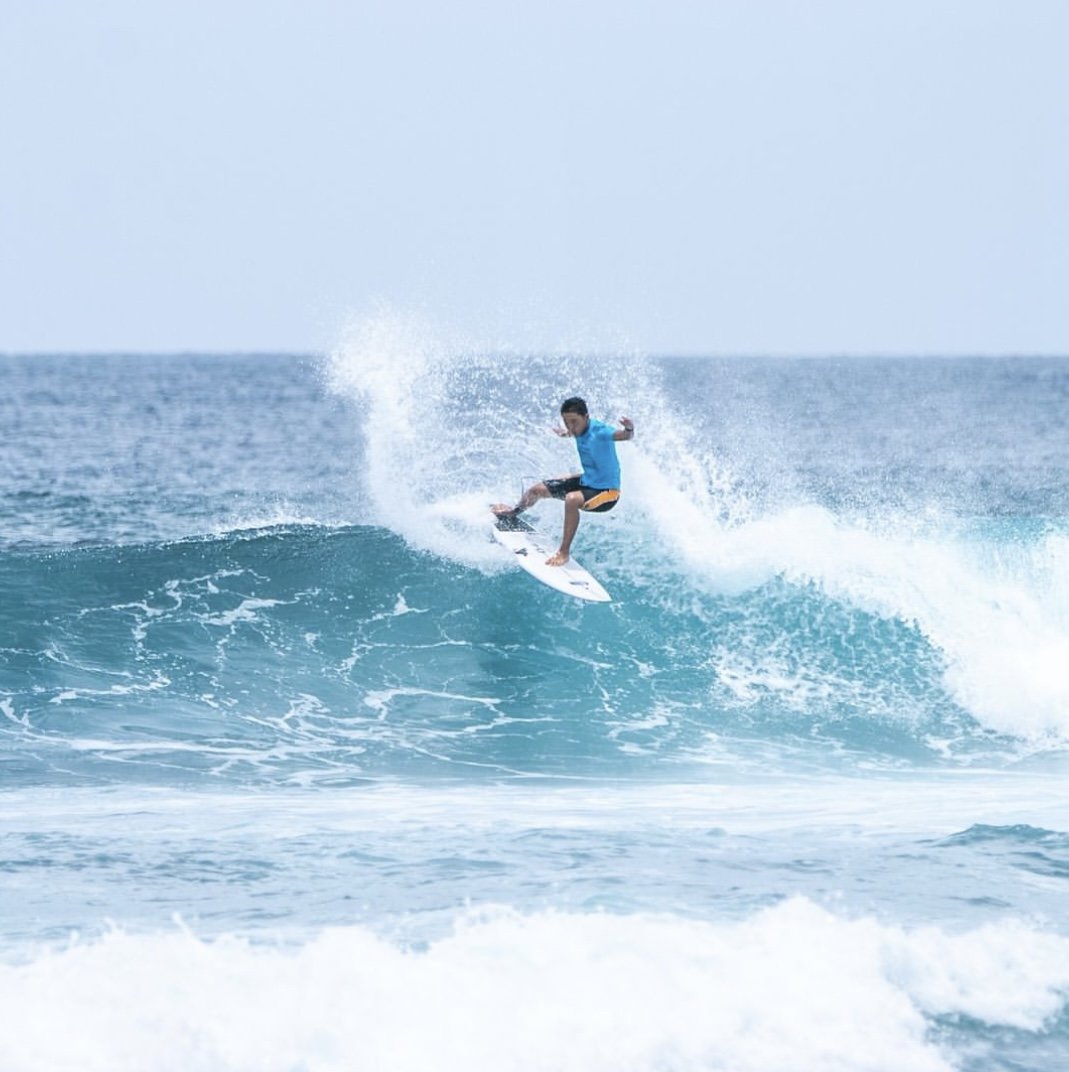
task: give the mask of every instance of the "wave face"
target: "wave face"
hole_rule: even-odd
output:
[[[606,612],[561,600],[510,569],[489,573],[417,551],[378,527],[288,527],[170,543],[13,554],[0,572],[8,681],[3,756],[10,780],[180,780],[205,776],[240,781],[329,782],[378,777],[671,774],[702,763],[739,763],[912,762],[1016,752],[1016,738],[994,738],[955,698],[944,655],[916,624],[830,598],[814,586],[776,578],[737,594],[691,591],[682,600],[671,585],[652,606],[632,564],[605,573],[618,601]]]

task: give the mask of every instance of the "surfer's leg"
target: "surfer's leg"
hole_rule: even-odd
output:
[[[539,482],[526,490],[516,505],[511,507],[506,504],[494,504],[491,508],[492,512],[498,516],[505,516],[518,514],[528,509],[536,502],[549,496],[550,492],[544,482]]]
[[[560,566],[568,562],[570,555],[570,548],[578,527],[580,510],[584,501],[584,494],[579,491],[572,491],[567,494],[564,500],[565,509],[563,530],[561,543],[558,551],[547,560],[547,565]]]

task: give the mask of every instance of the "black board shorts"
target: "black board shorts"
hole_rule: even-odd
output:
[[[588,512],[606,512],[614,508],[620,496],[619,489],[596,489],[582,485],[580,476],[559,479],[547,479],[543,481],[552,498],[564,499],[569,492],[578,491],[584,495],[584,502],[581,509]]]

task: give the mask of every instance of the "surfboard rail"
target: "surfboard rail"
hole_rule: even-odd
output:
[[[611,597],[599,581],[572,556],[564,566],[548,566],[545,561],[557,550],[547,539],[524,519],[514,514],[495,518],[493,534],[498,543],[511,552],[516,563],[538,581],[563,594],[591,602],[611,602]]]

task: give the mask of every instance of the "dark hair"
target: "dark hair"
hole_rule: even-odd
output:
[[[561,404],[560,411],[561,415],[568,413],[575,413],[584,417],[588,416],[588,410],[586,402],[580,397],[574,396],[567,399]]]

